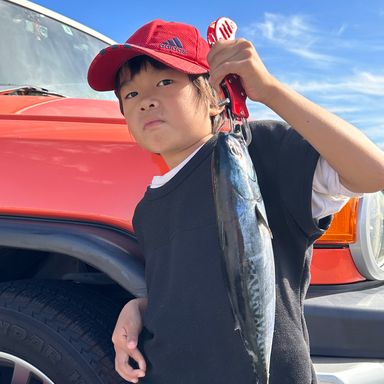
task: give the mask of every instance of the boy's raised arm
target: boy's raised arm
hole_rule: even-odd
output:
[[[373,192],[384,189],[384,153],[361,132],[355,127],[337,116],[322,108],[276,80],[269,98],[265,104],[274,111],[298,131],[330,164],[338,172],[342,185],[354,192]]]
[[[251,100],[261,102],[270,108],[302,135],[331,165],[339,174],[340,180],[345,187],[354,192],[372,192],[384,189],[384,153],[359,130],[339,117],[327,111],[304,97],[280,82],[270,74],[263,64],[254,47],[249,41],[242,39],[236,40],[218,41],[209,53],[208,58],[211,70],[211,82],[215,89],[219,91],[219,83],[228,73],[236,73],[241,77],[244,89]]]

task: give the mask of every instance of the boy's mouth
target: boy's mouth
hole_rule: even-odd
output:
[[[153,119],[144,123],[144,129],[150,129],[155,128],[159,126],[164,123],[164,120],[158,119]]]

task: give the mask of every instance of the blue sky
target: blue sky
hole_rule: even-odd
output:
[[[344,118],[362,130],[384,150],[384,0],[298,0],[292,1],[286,0],[218,1],[213,2],[209,0],[178,1],[126,0],[91,1],[85,0],[35,0],[36,3],[67,16],[92,28],[119,42],[124,42],[138,27],[155,18],[185,22],[195,25],[205,37],[208,24],[222,15],[233,19],[238,25],[238,37],[242,36],[252,41],[268,69],[279,79],[312,100]],[[253,118],[260,119],[277,117],[270,110],[256,103],[249,103],[248,107]]]

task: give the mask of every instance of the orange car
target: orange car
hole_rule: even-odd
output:
[[[137,245],[131,222],[134,208],[154,175],[164,173],[167,165],[158,157],[139,148],[130,135],[113,94],[97,95],[86,84],[86,73],[90,62],[98,51],[113,41],[73,21],[34,4],[19,0],[2,1],[0,5],[0,166],[1,183],[0,194],[0,383],[63,383],[108,384],[124,382],[114,371],[114,356],[111,338],[113,327],[122,304],[133,297],[145,294],[143,259]],[[306,316],[310,333],[312,356],[320,383],[384,383],[384,339],[382,328],[384,317],[384,253],[383,236],[384,198],[382,192],[364,196],[360,201],[354,200],[337,215],[330,230],[315,245],[312,267],[312,285],[306,301]]]

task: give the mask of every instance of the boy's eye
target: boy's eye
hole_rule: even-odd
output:
[[[134,91],[127,93],[125,97],[125,99],[129,99],[134,97],[137,96],[138,92]]]
[[[161,80],[158,84],[158,86],[163,86],[168,85],[173,83],[173,80],[169,79],[165,79]]]
[[[171,84],[174,83],[174,80],[170,79],[163,79],[157,83],[157,86],[166,86]],[[124,99],[130,99],[137,96],[138,94],[138,92],[136,91],[130,91],[132,92],[128,92],[124,97]]]

